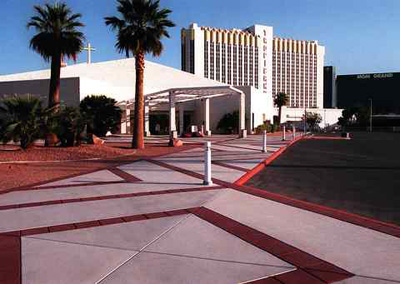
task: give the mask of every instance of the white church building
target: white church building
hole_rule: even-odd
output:
[[[145,129],[147,133],[154,131],[154,122],[150,126],[151,117],[168,121],[164,133],[175,131],[182,134],[191,126],[203,127],[205,133],[218,133],[217,125],[221,118],[227,113],[239,110],[239,134],[244,135],[250,133],[272,115],[273,107],[268,107],[266,95],[253,87],[239,87],[235,88],[229,85],[166,66],[146,61],[145,73],[146,124]],[[129,117],[132,110],[135,93],[135,58],[117,60],[95,63],[82,63],[63,67],[61,71],[61,88],[60,93],[62,102],[67,105],[78,106],[80,101],[89,95],[105,95],[115,99],[124,111],[123,120],[121,126],[121,133],[129,133],[130,126]],[[0,98],[17,94],[22,95],[28,93],[42,97],[47,102],[50,74],[50,70],[37,71],[0,76]]]

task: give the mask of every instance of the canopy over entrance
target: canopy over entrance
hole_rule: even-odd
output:
[[[145,131],[146,135],[150,135],[149,126],[149,113],[153,107],[155,107],[161,104],[169,104],[169,131],[172,139],[173,138],[177,137],[177,129],[175,116],[176,114],[176,105],[180,103],[179,112],[180,132],[183,133],[183,115],[184,109],[182,104],[188,102],[198,100],[202,100],[204,109],[204,135],[211,135],[210,126],[210,99],[225,96],[231,96],[236,95],[240,96],[239,105],[239,133],[240,137],[245,137],[247,133],[245,127],[245,95],[242,91],[231,86],[211,86],[209,87],[175,88],[167,89],[149,94],[145,94]],[[127,105],[133,104],[134,100],[123,102]]]

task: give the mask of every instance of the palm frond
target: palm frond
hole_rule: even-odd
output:
[[[105,20],[106,25],[117,32],[117,36],[116,49],[121,53],[125,53],[128,57],[131,52],[134,55],[142,52],[146,53],[150,53],[157,57],[163,52],[162,38],[170,36],[166,28],[174,27],[176,25],[168,19],[168,17],[172,11],[168,9],[160,9],[160,1],[148,0],[118,0],[118,5],[117,10],[121,17],[106,17]]]
[[[53,4],[45,4],[44,6],[34,5],[35,15],[31,17],[27,25],[28,28],[33,28],[37,31],[30,41],[30,48],[41,55],[47,62],[54,56],[62,54],[68,57],[75,57],[82,49],[85,38],[83,33],[77,29],[85,26],[81,21],[80,23],[81,14],[73,14],[70,8],[64,3],[57,3]]]

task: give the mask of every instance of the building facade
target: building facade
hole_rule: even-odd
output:
[[[336,67],[332,66],[325,66],[324,69],[324,108],[336,108],[337,106],[337,101],[336,82],[337,77],[336,74]]]
[[[241,30],[237,29],[230,30],[205,27],[200,27],[196,24],[191,24],[188,29],[182,29],[181,33],[182,51],[182,70],[214,80],[235,86],[251,86],[267,94],[269,100],[266,104],[272,107],[273,97],[281,91],[289,95],[289,108],[323,108],[323,72],[325,48],[319,45],[317,41],[310,41],[287,39],[274,37],[272,27],[257,25]]]
[[[337,103],[338,107],[343,108],[360,107],[369,108],[372,100],[374,114],[400,114],[400,96],[396,93],[400,85],[400,72],[392,72],[390,73],[374,73],[362,74],[342,75],[338,75],[336,80],[337,94]]]

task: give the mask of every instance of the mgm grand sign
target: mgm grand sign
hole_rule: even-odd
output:
[[[357,79],[369,79],[373,78],[376,79],[391,78],[393,77],[393,73],[379,73],[375,74],[363,74],[357,75]]]

